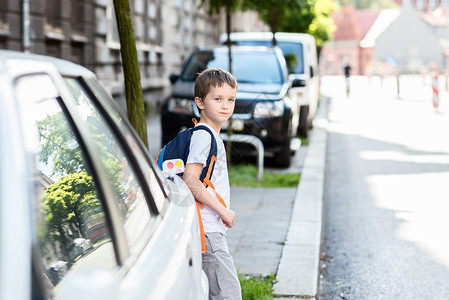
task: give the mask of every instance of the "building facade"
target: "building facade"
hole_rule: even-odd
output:
[[[409,1],[396,1],[401,7],[373,12],[357,10],[351,7],[343,7],[341,11],[335,12],[333,16],[337,29],[333,40],[324,45],[321,55],[321,74],[342,74],[343,66],[348,63],[352,66],[353,74],[367,75],[374,74],[382,75],[396,73],[416,73],[426,69],[431,65],[436,65],[441,70],[449,70],[449,10],[447,1],[440,0],[428,1],[409,0]]]
[[[62,58],[82,65],[94,72],[118,101],[121,107],[125,109],[124,88],[124,80],[121,63],[120,44],[113,4],[113,0],[1,0],[0,5],[0,49],[23,51]],[[170,85],[168,78],[170,73],[179,71],[188,54],[198,45],[217,43],[221,26],[221,16],[210,16],[207,12],[206,7],[198,8],[200,0],[129,0],[141,74],[141,79],[145,102],[155,104],[161,101],[165,94],[164,90]]]
[[[113,0],[0,0],[0,49],[23,51],[65,59],[82,65],[94,72],[119,103],[122,108],[126,110],[126,102],[124,94],[124,78],[121,65],[120,44],[114,9]],[[129,0],[141,74],[141,81],[144,94],[144,101],[155,107],[165,98],[170,89],[169,75],[180,71],[184,62],[195,47],[218,43],[220,34],[226,31],[225,13],[209,15],[207,5],[200,6],[202,0]],[[268,27],[259,20],[257,13],[253,12],[232,14],[232,31],[267,31]]]
[[[94,9],[95,5],[94,1],[82,0],[78,1],[60,0],[38,0],[28,1],[4,0],[0,2],[0,48],[21,51],[28,51],[39,54],[43,54],[67,59],[83,65],[92,70],[95,64],[94,57],[95,40],[94,29]],[[27,3],[29,14],[24,13],[24,3]],[[25,28],[29,29],[27,32],[27,40],[24,35]]]
[[[352,6],[343,6],[341,10],[333,13],[333,19],[337,29],[334,34],[333,40],[325,43],[321,51],[320,57],[321,75],[330,74],[334,75],[339,74],[343,74],[343,67],[348,64],[351,65],[351,74],[366,74],[366,69],[370,68],[369,62],[372,61],[373,53],[370,49],[367,49],[360,46],[360,41],[366,36],[379,14],[379,11],[365,10],[357,10]]]

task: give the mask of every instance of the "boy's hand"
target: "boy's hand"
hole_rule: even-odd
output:
[[[229,228],[233,227],[234,225],[235,212],[225,207],[222,207],[219,212],[219,215],[223,222],[226,227]]]

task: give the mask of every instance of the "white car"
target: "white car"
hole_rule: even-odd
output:
[[[0,51],[0,280],[0,299],[127,299],[208,299],[208,283],[201,266],[201,249],[197,215],[192,195],[180,178],[165,178],[114,101],[92,72],[78,65],[58,59],[9,51]],[[70,255],[70,247],[76,241],[84,241],[82,255]]]

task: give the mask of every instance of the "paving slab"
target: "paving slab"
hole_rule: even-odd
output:
[[[231,187],[231,209],[236,212],[235,226],[231,229],[227,231],[227,237],[229,249],[234,259],[235,266],[240,274],[249,274],[257,276],[266,276],[277,272],[279,262],[287,232],[292,208],[296,192],[296,188],[261,188]]]

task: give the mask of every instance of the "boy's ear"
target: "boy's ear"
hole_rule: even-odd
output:
[[[195,102],[198,108],[202,110],[203,108],[204,110],[204,104],[202,98],[198,97],[195,97]]]

